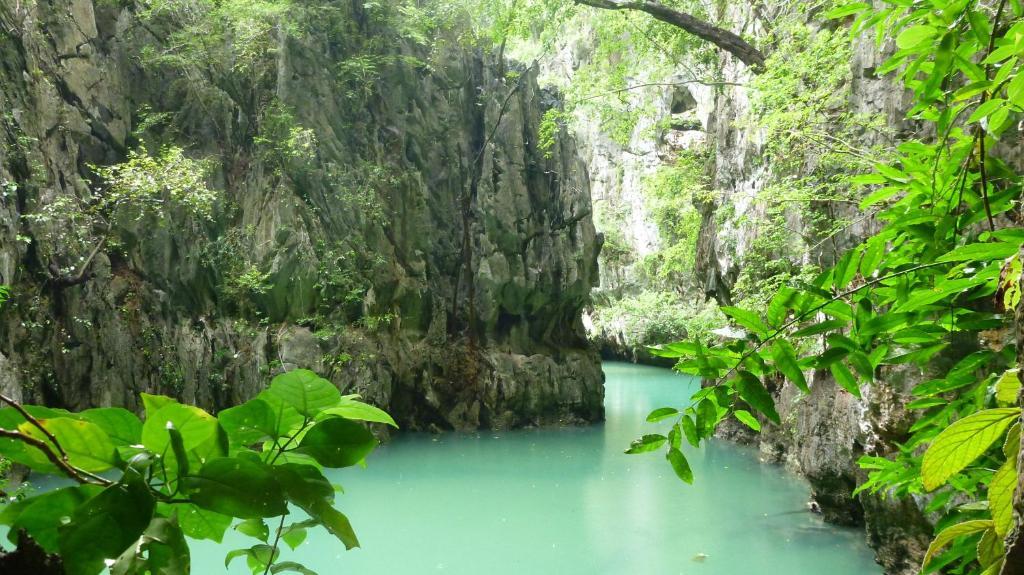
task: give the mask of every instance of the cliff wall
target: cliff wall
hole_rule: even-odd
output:
[[[0,112],[3,122],[0,174],[0,284],[10,284],[14,295],[0,314],[0,388],[24,399],[77,408],[98,405],[136,405],[138,392],[165,393],[210,409],[224,408],[257,394],[274,372],[294,365],[317,370],[347,393],[358,393],[391,412],[406,429],[497,427],[600,420],[604,382],[598,358],[585,338],[580,315],[596,282],[599,239],[592,224],[589,179],[571,138],[559,133],[549,154],[537,150],[539,117],[558,99],[537,87],[535,69],[510,70],[490,54],[448,42],[436,54],[400,33],[361,2],[308,4],[325,10],[291,19],[275,13],[249,21],[270,43],[254,55],[241,51],[244,25],[221,38],[210,36],[197,64],[169,40],[180,23],[161,14],[142,15],[111,1],[57,0],[0,5]],[[119,222],[92,260],[90,246],[58,232],[70,222],[46,216],[62,202],[88,210],[104,192],[96,167],[123,163],[132,152],[156,154],[172,145],[211,165],[206,182],[220,197],[209,220],[175,212],[163,220],[146,216]],[[66,281],[83,262],[87,268],[81,282]]]

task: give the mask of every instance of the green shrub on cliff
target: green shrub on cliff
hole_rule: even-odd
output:
[[[254,540],[254,545],[228,552],[225,565],[243,557],[253,573],[312,572],[297,562],[282,560],[284,544],[294,549],[305,539],[308,529],[324,528],[349,550],[359,544],[350,522],[335,506],[336,487],[322,471],[362,464],[378,443],[359,420],[394,425],[387,413],[340,393],[332,383],[307,370],[295,370],[275,377],[267,390],[248,402],[213,415],[166,397],[143,394],[145,420],[122,408],[97,408],[75,413],[37,406],[24,406],[0,395],[0,454],[39,473],[65,475],[77,484],[10,502],[0,508],[0,524],[9,526],[12,543],[28,536],[48,553],[58,554],[66,575],[95,575],[109,568],[113,575],[159,574],[184,575],[191,571],[187,538],[220,541],[230,527]],[[301,510],[308,519],[290,519],[293,510]]]

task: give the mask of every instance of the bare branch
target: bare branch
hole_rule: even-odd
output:
[[[576,3],[596,8],[611,10],[633,10],[648,13],[656,19],[670,24],[711,43],[729,52],[757,73],[764,72],[765,56],[754,46],[735,33],[718,27],[684,12],[679,11],[654,1],[648,0],[575,0]]]
[[[44,441],[19,432],[0,428],[0,437],[10,438],[32,446],[41,451],[47,458],[51,462],[70,478],[79,483],[86,484],[113,485],[113,482],[70,465],[67,461],[52,450],[49,444]]]
[[[42,425],[40,421],[30,414],[16,401],[0,393],[0,401],[7,404],[12,407],[17,411],[30,423],[39,430],[51,441],[58,451],[59,455],[66,460],[67,456],[66,452],[62,448],[54,435]]]

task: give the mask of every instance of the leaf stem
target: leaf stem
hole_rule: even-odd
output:
[[[277,552],[282,534],[284,524],[287,514],[281,515],[281,518],[276,533],[274,542],[271,551],[270,558],[265,568],[263,575],[268,575],[273,564]]]

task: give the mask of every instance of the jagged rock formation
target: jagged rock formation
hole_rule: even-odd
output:
[[[390,411],[408,428],[505,427],[601,419],[603,388],[598,357],[586,341],[579,316],[597,279],[598,237],[593,229],[588,177],[570,138],[561,134],[549,154],[537,150],[539,118],[557,99],[537,87],[535,70],[519,70],[515,80],[493,56],[451,44],[428,67],[425,51],[411,42],[398,42],[375,60],[374,79],[354,88],[335,72],[342,62],[359,60],[353,39],[385,34],[358,3],[339,3],[346,25],[343,35],[318,30],[300,37],[278,30],[266,80],[238,89],[213,77],[185,77],[178,70],[140,65],[138,55],[148,49],[167,49],[133,11],[110,2],[59,0],[0,5],[0,102],[5,140],[0,154],[0,284],[11,284],[15,297],[0,314],[0,387],[28,399],[75,408],[110,404],[134,406],[138,392],[166,393],[214,410],[257,394],[274,371],[292,364],[320,371],[349,393],[359,393]],[[122,241],[99,252],[84,283],[61,287],[48,272],[54,257],[85,257],[45,238],[45,223],[24,218],[57,200],[85,202],[96,184],[90,166],[115,164],[139,143],[135,130],[153,113],[167,114],[172,128],[155,131],[161,141],[185,147],[189,156],[214,158],[211,183],[225,198],[211,223],[178,218],[166,225],[145,218],[119,230]],[[270,100],[317,142],[310,159],[297,168],[275,157],[264,140]]]

